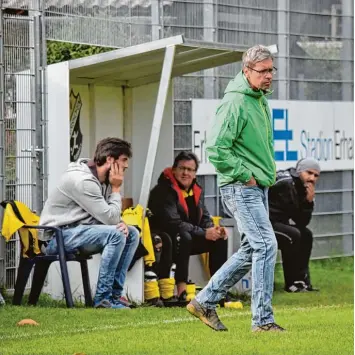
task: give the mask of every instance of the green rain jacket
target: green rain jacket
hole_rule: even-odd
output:
[[[253,175],[259,185],[266,187],[272,186],[275,182],[276,172],[274,159],[273,138],[271,123],[271,114],[265,94],[262,90],[254,91],[250,86],[242,71],[227,85],[224,97],[216,112],[207,140],[206,148],[208,159],[214,166],[217,172],[219,186],[237,182],[247,183]]]

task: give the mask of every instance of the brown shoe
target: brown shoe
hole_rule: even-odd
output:
[[[282,332],[287,330],[283,328],[275,323],[270,323],[265,325],[259,326],[257,326],[253,327],[252,331],[255,332],[264,332],[268,331],[277,332]]]
[[[190,313],[201,320],[204,323],[211,328],[216,331],[226,331],[228,330],[220,320],[217,314],[215,309],[208,309],[199,304],[194,298],[186,307],[189,312]]]

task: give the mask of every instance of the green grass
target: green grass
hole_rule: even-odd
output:
[[[0,309],[0,354],[72,354],[81,352],[87,354],[214,354],[255,355],[260,354],[285,355],[310,355],[353,354],[354,331],[353,324],[353,258],[312,262],[311,267],[314,284],[322,288],[320,293],[287,294],[282,291],[282,273],[278,265],[276,272],[276,289],[273,303],[277,322],[287,328],[287,332],[279,334],[265,333],[253,334],[250,330],[250,322],[251,314],[247,305],[241,310],[219,309],[219,315],[230,331],[219,333],[213,331],[191,316],[183,309],[157,309],[144,307],[133,310],[98,310],[81,308],[73,309],[46,307],[19,307],[7,306]],[[24,318],[32,318],[41,324],[37,327],[17,327],[16,322]],[[49,304],[44,297],[41,304]]]

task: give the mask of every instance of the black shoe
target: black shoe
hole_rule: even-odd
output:
[[[187,297],[187,293],[185,289],[178,297],[178,300],[181,302],[187,302],[186,299]]]
[[[186,307],[189,312],[190,313],[201,320],[204,323],[211,328],[216,331],[226,331],[228,330],[220,320],[217,314],[215,309],[208,309],[199,304],[194,298]]]
[[[181,303],[180,303],[178,298],[176,296],[172,296],[172,297],[166,299],[162,298],[161,299],[165,307],[182,307]]]
[[[294,285],[292,285],[288,287],[285,287],[285,291],[289,293],[298,293],[303,291],[303,289],[301,289]]]
[[[295,280],[294,285],[300,289],[306,289],[307,286],[305,282],[303,281],[296,281]]]
[[[270,323],[265,325],[259,326],[257,326],[253,327],[252,331],[255,332],[263,332],[267,331],[282,332],[287,330],[283,328],[275,323]]]
[[[318,292],[321,290],[318,288],[316,288],[311,285],[306,285],[306,288],[305,289],[310,292]]]
[[[177,297],[178,301],[178,305],[179,307],[183,307],[188,306],[186,305],[190,302],[188,301],[187,300],[187,293],[188,292],[184,291]]]
[[[287,286],[285,287],[285,291],[289,293],[295,293],[306,292],[306,286],[304,282],[300,281],[297,281],[292,284],[293,285]]]
[[[164,306],[164,304],[160,298],[156,297],[157,298],[151,298],[153,299],[146,300],[146,303],[150,306],[161,308],[165,307]]]

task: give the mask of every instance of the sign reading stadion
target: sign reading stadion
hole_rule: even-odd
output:
[[[306,157],[312,157],[320,161],[322,170],[326,171],[339,170],[353,170],[354,148],[354,102],[333,102],[287,101],[269,100],[272,117],[274,140],[275,158],[277,169],[286,169],[296,164],[297,160]],[[220,100],[193,99],[192,104],[192,138],[193,150],[201,161],[199,175],[215,174],[215,169],[207,160],[205,149],[206,136]]]

